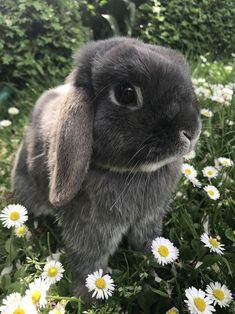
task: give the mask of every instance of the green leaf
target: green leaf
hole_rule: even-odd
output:
[[[227,229],[225,232],[225,236],[230,240],[234,242],[235,242],[235,235],[233,230],[231,229]]]
[[[152,291],[157,294],[165,298],[170,298],[170,296],[166,293],[158,289],[156,289],[150,286],[151,291]]]

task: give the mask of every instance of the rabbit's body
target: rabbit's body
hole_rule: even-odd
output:
[[[13,191],[17,201],[24,205],[36,215],[52,213],[56,216],[62,228],[66,248],[71,260],[75,283],[75,290],[78,295],[86,295],[87,291],[84,285],[85,277],[90,273],[100,268],[107,269],[109,257],[113,254],[125,234],[130,246],[139,250],[149,250],[152,240],[161,233],[163,219],[167,211],[169,199],[178,181],[182,162],[182,155],[188,152],[194,146],[200,130],[199,111],[188,74],[188,68],[182,56],[169,49],[147,45],[132,39],[118,38],[94,43],[84,48],[79,58],[79,66],[71,74],[66,85],[45,92],[38,100],[33,110],[26,135],[19,150],[12,176]]]

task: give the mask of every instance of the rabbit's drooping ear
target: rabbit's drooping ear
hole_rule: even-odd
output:
[[[53,205],[58,206],[64,205],[76,195],[84,179],[89,164],[92,148],[93,109],[89,94],[82,88],[78,88],[72,87],[66,98],[60,111],[54,142],[50,147],[49,158],[51,155],[51,162],[49,159],[50,183],[49,200]]]

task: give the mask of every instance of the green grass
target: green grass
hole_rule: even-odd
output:
[[[220,192],[220,198],[215,201],[210,199],[204,190],[195,187],[183,176],[177,190],[183,194],[176,193],[171,204],[171,210],[165,220],[164,229],[164,236],[172,241],[180,251],[180,258],[172,265],[160,266],[151,254],[145,254],[120,248],[116,254],[111,258],[110,265],[113,270],[112,274],[116,287],[113,297],[105,302],[93,305],[89,310],[84,304],[82,310],[86,309],[88,314],[99,313],[141,313],[158,314],[165,313],[173,306],[179,309],[180,313],[188,313],[184,301],[185,297],[184,290],[192,285],[198,288],[205,289],[208,283],[218,281],[225,284],[235,293],[234,275],[235,271],[235,219],[234,182],[235,178],[234,167],[221,169],[217,178],[211,180],[211,184],[217,187]],[[29,283],[36,277],[40,275],[47,256],[58,248],[63,249],[59,228],[50,219],[40,218],[36,229],[34,220],[31,216],[27,224],[33,236],[29,240],[16,238],[11,231],[0,226],[0,271],[9,265],[13,265],[13,269],[10,274],[0,276],[0,294],[2,298],[11,293],[17,291],[23,294]],[[12,119],[12,126],[0,130],[0,204],[1,208],[13,202],[10,192],[10,173],[17,148],[21,140],[28,117],[33,104],[38,96],[45,86],[34,86],[26,86],[25,90],[14,92],[12,97],[1,104],[1,119]],[[196,157],[188,162],[198,170],[198,178],[204,186],[210,184],[207,178],[202,177],[202,169],[206,166],[213,166],[215,159],[222,156],[230,158],[235,161],[234,155],[235,139],[234,126],[226,120],[235,121],[234,100],[227,106],[223,106],[206,98],[200,97],[201,108],[209,108],[214,114],[212,118],[202,117],[202,133],[196,151]],[[224,63],[220,62],[207,63],[201,62],[193,66],[192,77],[205,78],[207,82],[215,84],[235,83],[235,71],[231,71],[225,66],[232,65],[232,60]],[[70,272],[67,268],[64,277],[60,282],[52,287],[49,294],[59,300],[63,297],[67,297],[68,304],[66,308],[69,313],[81,313],[77,300],[72,299]],[[225,253],[221,256],[206,249],[200,240],[200,236],[206,228],[213,237],[219,235],[225,247]],[[216,306],[216,313],[235,313],[235,301],[228,308],[222,309]],[[7,108],[15,106],[21,110],[19,115],[10,118],[7,112]],[[61,261],[66,266],[66,258],[62,254]],[[39,313],[49,313],[47,308]],[[205,135],[205,131],[209,132],[209,137]],[[49,305],[54,305],[51,300]]]

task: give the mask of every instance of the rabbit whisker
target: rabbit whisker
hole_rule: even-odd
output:
[[[133,180],[133,179],[137,174],[139,172],[135,171],[138,167],[139,166],[139,162],[137,162],[128,174],[124,184],[124,188],[120,194],[118,196],[113,204],[109,209],[111,211],[113,208],[121,198],[123,195],[123,194],[130,185]],[[132,175],[132,176],[128,182],[127,181],[128,179],[131,175]],[[127,182],[127,184],[125,183]]]

